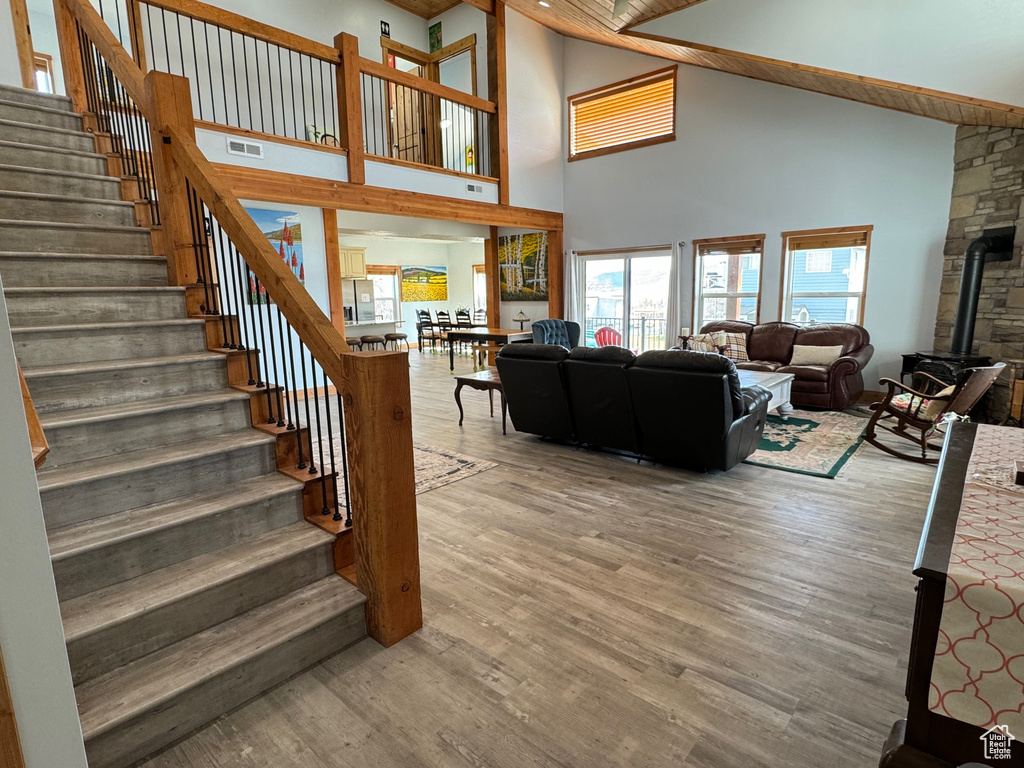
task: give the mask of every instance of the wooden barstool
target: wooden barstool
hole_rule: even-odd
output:
[[[393,333],[388,333],[384,335],[385,343],[385,348],[389,347],[398,352],[400,348],[399,345],[404,343],[406,347],[406,351],[410,351],[407,334],[398,332]]]
[[[354,338],[346,338],[346,342],[351,349],[356,350],[360,350],[362,347],[362,342],[360,338],[356,337]]]
[[[385,337],[380,335],[365,335],[360,338],[361,344],[361,348],[366,349],[374,349],[379,345],[380,349],[385,349]]]

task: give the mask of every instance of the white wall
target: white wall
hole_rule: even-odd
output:
[[[638,26],[639,31],[785,60],[1019,105],[1024,104],[1024,83],[1018,62],[1024,37],[1024,6],[1016,0],[837,0],[826,2],[818,0],[716,0],[691,7]]]
[[[3,2],[0,6],[0,83],[22,87],[22,81],[10,4]]]
[[[931,348],[951,187],[954,127],[938,122],[708,70],[680,66],[678,84],[677,141],[565,164],[566,247],[575,250],[652,245],[687,240],[682,259],[682,319],[692,316],[692,239],[767,233],[762,280],[762,321],[778,319],[782,231],[852,225],[874,225],[868,278],[865,322],[877,350],[864,378],[868,389],[876,388],[879,376],[898,374],[901,353]],[[566,90],[571,94],[665,66],[662,60],[566,39]]]
[[[563,82],[563,46],[566,40],[556,33],[508,8],[506,17],[507,35],[507,84],[510,204],[517,206],[557,211],[563,211],[563,163],[565,156],[563,140],[563,126],[566,111]]]
[[[0,488],[4,489],[0,513],[0,641],[27,768],[86,768],[86,760],[44,524],[20,389],[13,344],[3,294],[0,289],[0,392],[9,407],[8,418],[0,420]]]
[[[477,96],[488,99],[487,48],[487,35],[486,28],[487,14],[468,3],[460,3],[453,8],[428,21],[428,27],[439,21],[442,23],[442,45],[446,46],[456,42],[472,34],[476,34]],[[426,50],[428,46],[423,46],[421,50]]]

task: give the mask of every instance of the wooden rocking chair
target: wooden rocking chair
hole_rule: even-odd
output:
[[[924,372],[917,372],[914,376],[928,380],[929,388],[937,387],[937,392],[930,394],[914,390],[893,379],[882,379],[879,383],[887,385],[888,390],[883,400],[870,406],[874,412],[866,428],[865,441],[896,457],[923,463],[937,464],[938,456],[928,456],[928,451],[940,451],[942,446],[929,441],[947,414],[967,415],[993,385],[1005,366],[1001,361],[993,366],[972,368],[961,371],[955,385],[951,386]],[[899,451],[878,441],[876,427],[880,427],[898,436],[909,440],[920,446],[920,457]],[[895,419],[895,426],[880,421],[890,418]]]

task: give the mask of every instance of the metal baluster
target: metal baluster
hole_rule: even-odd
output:
[[[302,101],[303,129],[303,133],[306,138],[308,138],[308,118],[306,112],[306,103],[305,80],[301,53],[299,56],[300,86],[300,90]]]
[[[146,14],[146,18],[149,34],[149,44],[146,48],[150,55],[151,65],[154,69],[158,69],[155,62],[156,44],[153,32],[152,19],[152,13],[153,9],[151,5],[145,4]]]
[[[160,16],[163,32],[163,37],[165,48],[165,56],[167,67],[167,73],[173,73],[171,67],[171,61],[169,53],[169,37],[167,31],[167,24],[166,17],[167,13],[166,9],[160,8],[161,13]]]
[[[292,405],[294,409],[294,419],[291,418],[291,409],[289,410],[290,418],[288,429],[296,429],[296,443],[298,451],[298,461],[297,468],[305,467],[302,444],[302,439],[300,427],[300,416],[298,402],[298,380],[295,373],[295,358],[293,346],[293,333],[290,325],[286,319],[284,324],[288,345],[288,357],[293,387],[292,394]]]
[[[251,91],[249,85],[249,72],[247,52],[245,44],[246,36],[240,34],[244,66],[245,75],[246,97],[249,116],[249,129],[254,130],[252,111],[252,106]],[[237,82],[236,84],[236,100],[237,98]]]
[[[347,443],[345,417],[345,413],[342,394],[338,389],[337,394],[339,418],[339,434],[342,462],[342,479],[344,491],[345,519],[345,527],[351,527],[352,523],[348,464],[347,455]],[[340,510],[336,505],[335,520],[340,520]]]
[[[299,139],[303,137],[299,133],[297,126],[297,121],[298,111],[295,106],[295,102],[294,60],[294,52],[289,50],[288,54],[289,62],[289,83],[291,99],[291,108],[293,120],[293,128],[295,132],[295,138]]]
[[[199,245],[199,235],[198,214],[196,210],[197,197],[190,183],[186,178],[186,190],[189,208],[189,217],[192,236],[192,243],[197,272],[197,283],[203,284],[206,303],[204,314],[212,314],[210,310],[209,280],[207,278],[206,266],[203,261]]]
[[[326,515],[331,513],[329,512],[326,488],[326,476],[328,471],[324,462],[323,439],[319,401],[319,392],[317,384],[317,365],[311,354],[314,404],[314,413],[316,418],[317,430],[317,442],[320,461],[321,475],[322,505],[322,514]],[[326,373],[324,377],[326,385]],[[313,473],[312,467],[310,472]]]
[[[210,96],[211,110],[213,114],[212,118],[213,122],[217,122],[216,109],[216,103],[213,82],[213,72],[211,62],[209,38],[208,32],[210,24],[201,21],[206,52],[206,64],[208,79]],[[197,82],[197,90],[201,87]]]
[[[341,519],[338,507],[338,479],[337,464],[335,460],[335,451],[331,418],[331,396],[329,392],[330,383],[324,370],[324,391],[325,419],[327,424],[328,438],[328,452],[330,460],[330,471],[325,471],[321,474],[325,493],[328,475],[334,475],[334,481],[332,485],[334,508],[333,519],[337,521]],[[329,511],[326,500],[323,514],[327,514]]]
[[[253,37],[254,49],[254,56],[256,75],[256,82],[259,110],[259,114],[261,118],[261,132],[265,132],[265,115],[262,94],[262,83],[260,65],[258,51],[258,40]]]
[[[229,38],[231,55],[233,83],[235,97],[236,113],[236,124],[241,128],[241,118],[238,85],[238,72],[237,61],[234,44],[235,36],[233,32],[229,31]]]
[[[287,137],[287,109],[285,103],[283,70],[281,58],[282,50],[282,46],[276,46],[277,50],[278,71],[279,77],[280,100],[282,108],[282,127],[283,135]]]
[[[224,344],[227,349],[239,349],[239,345],[236,343],[234,323],[228,323],[228,315],[237,316],[231,304],[231,297],[229,289],[231,282],[228,272],[225,252],[220,249],[219,239],[213,229],[215,223],[208,209],[205,209],[206,239],[208,248],[211,240],[215,262],[218,267],[218,278],[217,282],[220,313]],[[228,312],[223,311],[226,303]]]
[[[307,371],[305,361],[305,344],[299,339],[300,369],[302,373],[303,398],[306,414],[306,429],[309,459],[309,474],[315,474],[317,470],[314,462],[312,444],[312,422],[310,412],[309,397],[310,397],[306,373]],[[300,461],[298,468],[303,468],[304,464]],[[315,366],[315,361],[311,359],[311,364]],[[298,436],[301,442],[301,435]]]
[[[262,383],[257,380],[259,373],[257,361],[255,376],[253,368],[251,351],[257,350],[255,333],[254,310],[251,301],[249,301],[249,319],[248,332],[244,326],[246,325],[244,306],[240,305],[239,321],[240,331],[245,339],[247,351],[246,358],[249,378],[247,385],[257,387]],[[228,245],[232,252],[237,269],[237,283],[243,297],[252,298],[249,289],[249,270],[243,258],[234,245],[225,235]]]
[[[264,306],[269,307],[269,294],[265,294],[267,301],[265,305],[260,298],[260,280],[253,273],[251,277],[255,287],[255,305],[259,314],[258,329],[261,343],[260,354],[264,367],[264,385],[268,409],[268,415],[267,424],[278,422],[274,416],[273,405],[273,397],[270,389],[271,383],[269,364],[267,349],[265,326]]]
[[[328,88],[331,101],[331,117],[333,129],[333,134],[340,142],[340,128],[338,120],[338,113],[336,101],[336,88],[337,68],[335,64],[330,64],[328,70]]]
[[[294,378],[290,383],[288,378],[289,372],[289,366],[287,362],[284,358],[285,350],[285,335],[283,325],[283,316],[278,308],[277,315],[278,335],[281,342],[282,363],[280,369],[283,378],[284,410],[287,417],[286,428],[289,430],[295,430],[295,421],[293,415],[293,407],[290,384],[294,384]],[[287,340],[290,346],[290,336]]]
[[[268,92],[270,103],[271,126],[272,130],[271,133],[276,134],[276,114],[273,96],[272,77],[272,65],[270,57],[270,44],[265,41],[267,60],[268,88]]]
[[[189,18],[193,59],[193,67],[195,75],[194,84],[194,88],[198,104],[198,110],[200,119],[204,119],[203,103],[201,93],[202,89],[198,65],[198,59],[195,36],[195,19]],[[179,27],[179,35],[180,33],[180,25]]]
[[[224,121],[226,125],[231,125],[227,96],[226,79],[224,64],[223,40],[224,30],[220,26],[216,27],[218,54],[220,65],[221,79],[222,77],[221,88],[225,116]],[[234,65],[234,60],[231,64]]]

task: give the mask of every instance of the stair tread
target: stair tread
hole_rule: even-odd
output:
[[[42,469],[36,474],[40,491],[49,491],[90,480],[132,473],[143,469],[173,464],[185,460],[220,454],[230,451],[265,444],[273,445],[275,438],[252,428],[214,436],[200,443],[194,440],[158,447],[86,460],[48,469]]]
[[[57,561],[112,544],[129,540],[160,530],[180,525],[277,495],[292,493],[302,489],[295,481],[280,473],[275,472],[230,485],[218,490],[181,498],[86,521],[50,531],[48,536],[51,558]]]
[[[34,173],[34,174],[69,177],[93,181],[99,181],[115,185],[119,185],[121,180],[106,175],[94,174],[78,171],[42,168],[27,166],[15,165],[4,163],[0,163],[0,174],[7,171],[14,172]],[[33,124],[24,124],[36,127],[43,127]],[[69,131],[75,133],[75,131]]]
[[[110,206],[120,208],[134,208],[135,203],[126,201],[101,198],[90,198],[82,196],[14,190],[0,189],[0,197],[14,198],[58,202],[67,202],[88,204]]]
[[[363,605],[366,599],[354,586],[338,576],[329,576],[223,623],[78,686],[76,691],[84,737],[88,740],[157,706],[172,699],[175,695],[284,643],[327,620]]]
[[[223,355],[213,352],[200,352],[192,354],[161,356],[160,357],[88,362],[49,366],[29,367],[23,367],[22,371],[26,379],[54,375],[68,375],[85,373],[104,372],[197,362],[206,362],[214,360],[223,360]]]
[[[104,628],[150,612],[218,585],[260,570],[267,566],[312,549],[331,544],[335,536],[301,520],[287,526],[267,532],[251,540],[219,549],[65,601],[60,604],[66,640],[70,643]]]
[[[7,146],[26,151],[44,151],[56,154],[94,158],[104,160],[105,156],[93,151],[77,150],[27,142],[20,142],[5,140],[0,140],[0,146]],[[4,102],[0,99],[0,107]],[[31,168],[34,166],[25,166]]]
[[[26,226],[45,227],[55,229],[80,230],[94,230],[118,232],[138,232],[147,236],[151,233],[148,229],[135,225],[122,225],[87,223],[27,220],[17,219],[0,219],[0,226]]]
[[[184,286],[165,286],[157,285],[151,286],[117,285],[110,286],[28,286],[5,288],[3,293],[13,295],[21,295],[37,293],[77,294],[86,293],[97,293],[116,296],[126,293],[155,294],[161,293],[178,294],[184,294],[186,289]]]
[[[0,84],[0,94],[7,94],[20,97],[30,97],[29,102],[36,100],[50,101],[65,105],[70,109],[71,101],[70,97],[63,95],[51,93],[46,93],[11,84]]]
[[[0,118],[0,127],[4,127],[16,129],[22,128],[82,137],[91,138],[90,134],[81,130],[72,129],[14,120],[9,118]]]
[[[124,328],[133,329],[140,328],[204,326],[206,321],[201,318],[174,318],[168,319],[129,321],[116,321],[92,323],[79,323],[59,325],[25,326],[16,327],[11,329],[12,335],[39,333],[68,333],[113,330]]]
[[[150,413],[156,413],[212,404],[233,402],[248,403],[249,395],[234,390],[227,389],[201,393],[150,398],[111,405],[92,406],[81,408],[40,414],[40,422],[44,430],[91,422],[98,422]]]
[[[64,115],[68,115],[81,117],[81,115],[70,110],[36,104],[31,101],[23,101],[4,98],[0,97],[0,107],[5,106],[13,106],[34,109],[45,112]]]

